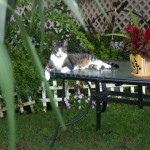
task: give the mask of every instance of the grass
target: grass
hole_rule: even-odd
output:
[[[149,150],[150,144],[150,118],[149,120],[150,108],[145,106],[144,109],[139,109],[135,106],[115,104],[110,104],[106,112],[102,114],[102,126],[100,131],[95,131],[95,110],[90,110],[89,114],[81,121],[75,124],[68,126],[66,131],[61,130],[60,128],[57,140],[53,148],[55,150],[70,150],[70,149],[74,150],[78,149],[83,150],[140,150]],[[17,150],[47,150],[51,141],[54,132],[56,120],[54,112],[46,112],[48,113],[40,112],[42,113],[18,115],[16,116],[17,132]],[[5,118],[0,120],[0,134],[1,132],[0,141],[0,150],[7,150],[8,144],[8,134],[7,119]],[[82,113],[82,111],[76,110],[64,110],[64,116],[65,122],[73,119],[73,117],[77,116]]]

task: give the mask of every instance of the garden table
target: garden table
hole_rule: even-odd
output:
[[[136,77],[132,76],[131,71],[130,62],[128,61],[112,61],[119,65],[119,69],[114,68],[110,69],[102,69],[99,71],[90,69],[82,70],[75,70],[65,74],[58,71],[55,71],[51,72],[51,77],[64,79],[63,80],[63,90],[65,90],[65,83],[64,85],[65,80],[73,80],[90,81],[94,82],[96,86],[95,91],[91,90],[91,99],[97,100],[96,101],[96,130],[99,130],[101,126],[101,113],[105,111],[107,107],[107,102],[120,103],[127,104],[136,105],[140,108],[143,108],[143,106],[150,106],[150,95],[146,94],[142,92],[142,86],[150,86],[150,77]],[[113,91],[109,91],[106,87],[106,83],[113,83],[117,85],[128,84],[137,85],[137,90],[135,93],[127,92]],[[100,82],[102,85],[102,91],[100,91]],[[64,102],[64,94],[62,98]]]

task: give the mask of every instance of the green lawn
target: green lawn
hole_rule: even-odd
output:
[[[150,150],[150,107],[144,107],[144,109],[138,109],[137,106],[122,105],[116,104],[110,104],[106,112],[102,114],[102,126],[100,131],[95,131],[95,110],[90,110],[89,114],[81,121],[73,125],[68,126],[66,131],[61,130],[60,128],[57,140],[53,148],[55,150],[116,150]],[[54,132],[56,119],[53,112],[49,112],[45,113],[42,113],[18,115],[16,116],[17,130],[17,150],[48,150],[50,142],[51,142],[52,136]],[[8,134],[7,123],[6,118],[0,120],[0,150],[5,150],[9,148],[7,148],[8,142]],[[82,111],[76,110],[72,110],[66,111],[65,109],[64,114],[65,121],[72,120],[74,116],[77,116],[82,113]]]

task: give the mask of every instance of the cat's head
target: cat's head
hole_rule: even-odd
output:
[[[52,54],[53,54],[58,57],[63,57],[67,55],[67,50],[68,42],[66,41],[62,42],[54,41],[52,43]]]

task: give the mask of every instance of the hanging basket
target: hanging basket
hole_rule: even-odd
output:
[[[115,41],[111,41],[110,44],[111,48],[117,50],[115,49],[122,50],[124,47],[124,42],[122,41],[119,42]]]
[[[142,55],[136,55],[130,54],[130,58],[132,73],[134,76],[141,77],[145,77],[150,76],[150,58],[146,58],[141,56]]]

